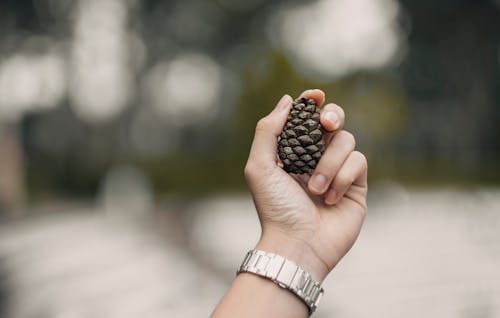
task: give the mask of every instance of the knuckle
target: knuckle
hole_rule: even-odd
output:
[[[257,122],[256,127],[256,131],[267,131],[269,126],[269,121],[268,117],[263,117]]]
[[[345,130],[343,130],[338,133],[339,136],[338,137],[343,146],[349,149],[354,149],[356,145],[356,141],[354,135],[351,133]]]
[[[352,184],[354,181],[355,180],[355,176],[342,172],[342,169],[337,175],[335,178],[334,183],[338,188],[345,188]]]
[[[252,161],[248,161],[245,166],[244,169],[244,173],[245,177],[247,180],[253,177],[254,174],[256,169],[255,170],[255,165]]]
[[[368,165],[366,156],[362,153],[358,151],[353,151],[351,154],[356,161],[362,166],[363,170],[366,170]]]
[[[264,175],[266,175],[268,170],[269,170],[269,166],[263,162],[261,161],[250,159],[246,164],[244,170],[244,175],[246,180],[249,181],[253,181],[257,180],[263,176]]]
[[[368,212],[368,209],[366,204],[366,200],[364,200],[363,204],[362,202],[362,207],[363,207],[361,211],[361,214],[363,218],[365,218]]]

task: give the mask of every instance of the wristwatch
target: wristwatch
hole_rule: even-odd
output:
[[[243,261],[237,273],[247,272],[268,278],[279,285],[280,287],[288,289],[292,292],[308,306],[310,316],[315,311],[324,291],[318,282],[313,279],[309,273],[304,270],[292,261],[286,259],[280,255],[259,250],[254,249],[249,251]]]

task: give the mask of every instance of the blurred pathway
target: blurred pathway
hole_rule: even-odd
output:
[[[142,218],[130,218],[120,219],[116,216],[108,216],[91,211],[80,211],[75,213],[57,214],[6,225],[0,228],[0,271],[3,275],[2,286],[8,295],[4,317],[9,318],[82,318],[171,317],[206,317],[224,286],[214,279],[213,275],[196,264],[180,249],[160,236],[159,229],[152,221]]]
[[[188,210],[180,214],[167,207],[166,212],[139,217],[110,216],[95,210],[41,216],[0,225],[0,298],[4,289],[9,296],[3,313],[6,318],[81,317],[103,318],[130,317],[206,317],[223,293],[247,249],[252,247],[259,234],[259,228],[250,197],[214,197],[189,206]],[[371,193],[369,215],[359,241],[325,282],[325,297],[315,317],[338,317],[347,318],[368,317],[487,318],[500,317],[500,190],[407,192],[403,187],[391,186]]]
[[[325,295],[315,317],[363,318],[367,317],[422,318],[500,318],[500,190],[481,190],[473,192],[451,191],[442,191],[409,192],[399,186],[390,186],[378,191],[372,191],[369,200],[369,212],[362,234],[352,250],[325,281]],[[228,281],[242,256],[242,251],[252,247],[259,232],[256,218],[249,198],[232,199],[220,198],[202,204],[199,209],[198,218],[193,233],[197,238],[199,253],[209,256],[215,254],[222,272],[228,273]]]

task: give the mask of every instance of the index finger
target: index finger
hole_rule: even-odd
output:
[[[326,145],[329,145],[334,135],[343,128],[345,121],[345,113],[341,107],[332,103],[328,103],[330,104],[325,105],[321,111],[320,121],[325,131],[325,141]]]
[[[321,111],[321,115],[320,120],[322,125],[327,132],[334,132],[342,129],[344,125],[345,119],[345,113],[343,109],[339,106],[330,102],[329,104],[325,105]]]

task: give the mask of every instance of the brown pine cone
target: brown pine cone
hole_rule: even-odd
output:
[[[315,168],[324,151],[324,142],[323,138],[324,130],[320,123],[320,114],[315,102],[313,99],[300,98],[294,101],[289,115],[278,142],[278,154],[283,164],[283,168],[286,172],[294,174],[311,174]]]

